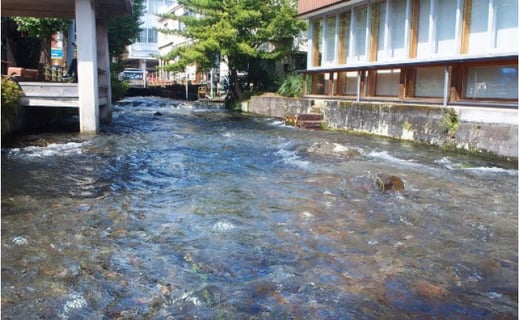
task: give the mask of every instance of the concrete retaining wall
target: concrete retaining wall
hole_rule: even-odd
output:
[[[404,104],[353,102],[330,100],[297,99],[274,96],[258,96],[243,104],[242,109],[247,112],[279,118],[284,118],[286,113],[298,113],[321,112],[324,116],[327,128],[362,133],[377,135],[441,146],[453,147],[471,151],[488,153],[502,157],[518,159],[518,109],[506,109],[459,107],[446,107]]]

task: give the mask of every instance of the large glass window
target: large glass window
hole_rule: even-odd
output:
[[[457,53],[456,33],[457,29],[456,27],[457,17],[457,1],[451,0],[434,0],[436,1],[434,18],[432,19],[435,21],[432,27],[435,29],[434,34],[434,54],[453,55]]]
[[[137,42],[139,42],[146,43],[147,41],[147,29],[141,29],[140,32],[139,37]]]
[[[497,18],[495,19],[496,23],[494,32],[496,32],[495,37],[494,49],[498,49],[502,51],[514,51],[518,50],[518,0],[494,0],[494,4]]]
[[[147,42],[150,43],[157,43],[157,30],[155,29],[148,29],[148,37]]]
[[[343,83],[342,94],[345,95],[357,95],[357,72],[353,71],[355,72],[343,72],[339,73],[339,77],[343,77]]]
[[[407,23],[407,1],[405,0],[389,1],[390,6],[389,21],[389,42],[389,57],[396,58],[401,58],[408,57],[408,51],[407,51],[405,38],[407,35],[406,31]]]
[[[444,79],[444,67],[421,67],[416,69],[415,77],[415,81],[414,96],[419,97],[443,97]]]
[[[366,5],[361,7],[354,8],[353,13],[353,24],[352,29],[354,37],[353,39],[352,52],[349,58],[353,61],[367,61],[367,33],[368,29],[367,22],[367,15],[368,9]]]
[[[313,22],[312,27],[312,50],[311,65],[315,67],[319,66],[321,65],[322,47],[322,37],[321,37],[323,30],[323,21],[322,19],[318,19]]]
[[[336,22],[336,16],[329,16],[326,20],[326,25],[325,46],[326,44],[325,51],[325,58],[324,65],[330,65],[335,62],[335,56]]]
[[[339,45],[338,64],[346,64],[350,46],[350,23],[351,25],[350,19],[351,13],[349,10],[348,12],[344,12],[340,14],[339,29],[339,41],[340,41]]]
[[[487,53],[494,50],[503,52],[516,51],[518,47],[518,0],[472,0],[471,10],[468,51],[470,53]]]
[[[471,18],[469,34],[468,53],[487,53],[489,49],[488,19],[489,13],[489,0],[472,0],[471,11],[470,20]]]
[[[417,53],[417,57],[428,57],[434,55],[440,55],[447,56],[456,54],[459,47],[457,41],[458,41],[457,32],[459,31],[457,18],[459,10],[460,1],[448,0],[420,0],[420,4]]]
[[[378,4],[374,5],[373,9],[378,13],[378,28],[377,33],[378,37],[377,42],[377,61],[384,61],[387,57],[387,51],[389,43],[389,33],[390,23],[387,17],[387,12],[386,10],[387,6],[387,2],[385,1]]]
[[[518,99],[518,65],[504,65],[500,66],[492,65],[487,66],[478,66],[468,67],[467,72],[465,96],[467,98],[484,98],[507,99]]]
[[[407,22],[407,0],[395,0],[393,1],[383,2],[378,5],[379,15],[378,42],[378,48],[377,57],[378,61],[381,61],[394,58],[404,58],[408,57],[408,52],[406,46],[406,38],[407,34],[406,30]]]
[[[387,70],[377,70],[376,87],[376,96],[393,96],[397,97],[398,96],[400,69],[391,69]]]
[[[419,8],[420,8],[419,12],[417,36],[417,56],[420,57],[429,56],[430,54],[429,34],[430,30],[430,18],[431,0],[420,0]]]

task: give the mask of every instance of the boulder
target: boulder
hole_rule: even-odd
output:
[[[356,157],[360,155],[359,150],[351,149],[343,145],[336,143],[331,143],[324,141],[322,142],[318,142],[311,145],[307,150],[307,152],[341,157],[350,158]]]
[[[382,191],[389,191],[400,192],[404,191],[404,184],[401,178],[395,176],[382,174],[378,174],[376,178],[376,184],[378,188]]]

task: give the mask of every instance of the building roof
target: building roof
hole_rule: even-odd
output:
[[[73,19],[75,16],[75,0],[1,0],[1,16],[16,16],[39,17],[47,17],[68,18]],[[129,15],[132,10],[132,4],[131,0],[99,0],[95,2],[97,6],[98,12],[103,12],[108,17],[113,17]]]
[[[299,0],[298,3],[298,13],[299,15],[303,15],[311,13],[321,9],[327,8],[343,2],[349,2],[349,0]]]

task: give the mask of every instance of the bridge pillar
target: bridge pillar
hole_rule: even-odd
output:
[[[96,27],[95,9],[93,1],[89,0],[75,0],[76,29],[77,43],[77,60],[78,82],[79,111],[80,123],[80,132],[97,132],[99,128],[99,104],[98,77]]]
[[[98,75],[99,87],[99,95],[106,99],[106,103],[103,103],[100,107],[100,119],[101,123],[110,123],[112,120],[112,106],[111,99],[112,101],[111,83],[110,60],[109,52],[108,33],[107,19],[102,15],[98,17],[96,22],[97,40]]]

